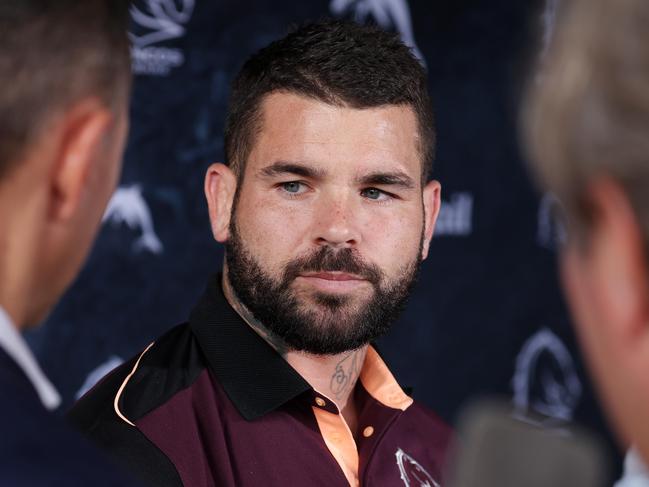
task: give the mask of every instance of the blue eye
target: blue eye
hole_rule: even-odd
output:
[[[367,188],[363,190],[362,190],[361,194],[365,197],[372,200],[378,200],[385,196],[386,196],[385,193],[375,188]]]
[[[302,189],[302,183],[294,181],[289,181],[291,182],[286,182],[281,185],[282,189],[288,193],[295,194],[299,194]]]

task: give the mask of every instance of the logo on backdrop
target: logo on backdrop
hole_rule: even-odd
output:
[[[137,185],[119,187],[112,196],[109,202],[103,218],[102,222],[109,222],[114,226],[118,226],[124,224],[131,229],[140,233],[140,236],[132,243],[132,249],[135,253],[146,251],[156,254],[162,253],[164,249],[162,244],[155,231],[152,216],[148,205],[142,194],[141,186]]]
[[[415,460],[400,448],[398,448],[395,454],[397,463],[400,473],[401,478],[407,487],[440,487],[440,484],[436,482],[430,474]]]
[[[330,10],[334,15],[341,16],[349,13],[353,13],[353,17],[356,22],[363,23],[370,17],[380,26],[385,29],[394,29],[399,33],[402,40],[405,44],[413,49],[413,52],[419,59],[424,66],[427,65],[424,58],[416,44],[412,24],[410,11],[407,0],[331,0],[330,5]]]
[[[562,246],[566,242],[567,234],[564,219],[564,210],[558,198],[553,193],[546,193],[542,198],[539,205],[538,214],[537,243],[541,246],[548,249],[555,250]]]
[[[546,0],[544,9],[541,18],[542,31],[541,46],[541,57],[545,57],[552,39],[554,33],[557,17],[557,12],[559,5],[559,0]]]
[[[540,62],[542,63],[546,57],[554,36],[560,2],[560,0],[545,0],[543,9],[538,20],[539,26],[538,41],[539,51],[537,55]],[[543,80],[543,73],[540,69],[535,76],[534,81],[540,84]]]
[[[582,384],[577,374],[574,361],[564,343],[549,329],[544,328],[537,332],[525,342],[516,360],[516,369],[512,381],[514,395],[513,400],[517,414],[523,417],[530,411],[535,411],[549,417],[553,420],[568,421],[572,419],[582,394]]]
[[[139,74],[163,76],[168,75],[172,69],[182,65],[185,59],[183,51],[177,48],[153,46],[160,42],[179,38],[185,35],[186,31],[185,26],[191,18],[195,5],[194,0],[143,0],[143,7],[132,6],[130,10],[132,22],[132,30],[129,34],[132,44],[132,69],[135,74]]]
[[[473,194],[466,192],[459,192],[451,195],[448,200],[443,200],[437,222],[435,228],[435,237],[444,236],[469,236],[472,232],[473,206]]]

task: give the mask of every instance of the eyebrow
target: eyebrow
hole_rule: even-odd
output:
[[[405,189],[412,189],[416,186],[414,180],[409,176],[403,172],[399,171],[393,172],[376,172],[361,176],[357,180],[358,184],[365,185],[399,186]]]
[[[261,176],[272,177],[284,174],[292,174],[311,179],[323,179],[325,175],[325,171],[321,169],[294,162],[277,161],[268,166],[264,167],[260,172]]]
[[[267,166],[260,170],[259,175],[267,177],[275,177],[279,175],[291,174],[306,178],[317,180],[321,180],[325,178],[326,174],[325,170],[296,162],[277,161]],[[412,189],[416,187],[415,181],[405,173],[401,171],[396,171],[388,172],[378,171],[355,178],[358,185],[400,186],[405,189]]]

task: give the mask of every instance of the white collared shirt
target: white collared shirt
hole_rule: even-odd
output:
[[[0,306],[0,346],[16,363],[21,368],[32,384],[45,408],[49,410],[54,410],[60,405],[61,401],[60,395],[52,384],[45,375],[38,364],[36,359],[23,338],[5,311]]]
[[[624,464],[624,473],[622,478],[616,483],[614,487],[649,487],[649,471],[637,451],[632,447],[627,453]]]

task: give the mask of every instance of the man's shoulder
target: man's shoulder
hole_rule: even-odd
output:
[[[49,413],[34,414],[35,408],[25,408],[23,404],[23,413],[12,417],[3,427],[3,437],[0,448],[0,476],[3,485],[50,485],[54,487],[82,485],[107,486],[122,485],[127,487],[136,483],[122,476],[122,470],[104,459],[95,448],[75,432],[70,430],[60,418]]]
[[[395,456],[403,479],[413,467],[417,472],[424,472],[431,477],[431,485],[438,485],[440,479],[444,479],[444,474],[455,439],[453,430],[445,420],[424,404],[414,401],[404,412],[389,433],[389,438],[385,438],[385,444]]]
[[[68,416],[73,425],[85,433],[90,434],[102,421],[134,421],[148,412],[162,404],[175,394],[191,385],[196,378],[205,368],[205,362],[196,340],[188,324],[184,323],[171,329],[129,360],[108,374],[73,406]]]
[[[433,444],[441,450],[445,450],[452,441],[454,436],[454,431],[445,420],[432,409],[426,405],[415,400],[411,406],[406,411],[409,422],[413,424],[421,433],[426,435],[431,439],[431,447]]]
[[[413,400],[411,407],[407,409],[413,414],[423,419],[431,424],[443,429],[447,429],[451,432],[451,429],[447,422],[433,409],[427,405],[417,400]]]
[[[30,388],[31,384],[14,371],[0,374],[0,388],[2,395],[0,402],[0,414],[4,419],[0,444],[0,476],[3,485],[50,485],[54,487],[80,485],[112,486],[117,485],[132,485],[129,480],[122,478],[113,465],[105,461],[92,446],[76,432],[71,430],[61,418],[45,409],[34,392]]]
[[[167,402],[176,394],[191,386],[205,368],[205,361],[189,325],[185,323],[174,327],[128,361],[107,375],[75,404],[67,416],[72,425],[97,445],[106,451],[124,467],[139,474],[155,486],[172,486],[181,485],[176,469],[168,459],[134,424],[138,419]]]

